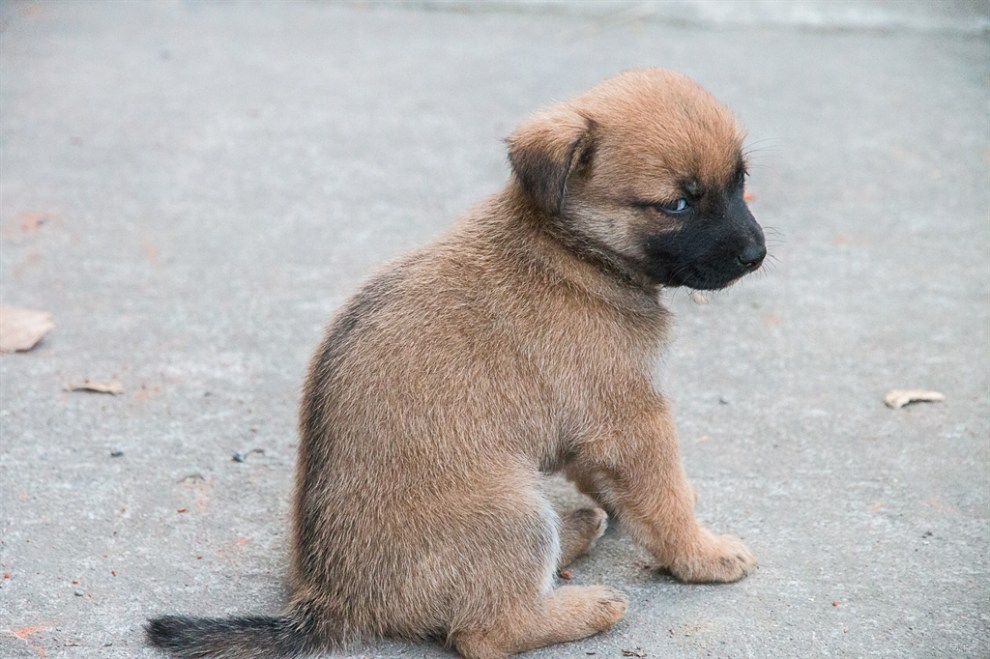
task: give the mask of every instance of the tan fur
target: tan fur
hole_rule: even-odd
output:
[[[555,571],[587,550],[604,529],[605,514],[597,509],[558,517],[542,492],[543,473],[562,472],[616,518],[664,566],[684,581],[727,582],[743,578],[756,564],[748,549],[734,537],[713,535],[695,522],[693,492],[682,469],[674,427],[664,397],[651,385],[651,369],[668,333],[668,314],[638,263],[644,257],[636,238],[662,220],[629,206],[630,200],[675,196],[678,177],[693,175],[701,186],[721,186],[738,162],[741,136],[729,113],[693,82],[673,72],[651,69],[628,72],[530,119],[507,140],[514,176],[504,190],[479,205],[436,243],[384,268],[337,316],[313,361],[302,402],[292,565],[293,609],[315,612],[320,635],[328,640],[373,635],[444,638],[466,657],[498,657],[607,630],[625,614],[626,597],[607,587],[554,586]]]

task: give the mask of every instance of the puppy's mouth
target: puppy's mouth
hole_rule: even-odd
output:
[[[742,275],[734,277],[726,278],[716,278],[711,276],[683,277],[675,283],[667,285],[681,286],[700,291],[710,291],[723,289],[730,286],[741,279]]]
[[[765,255],[765,249],[763,253],[748,259],[737,258],[732,262],[717,265],[705,265],[697,263],[689,263],[670,269],[666,275],[659,277],[661,285],[673,287],[685,287],[697,290],[719,290],[730,286],[746,276],[760,269]]]
[[[761,266],[757,265],[742,272],[731,273],[719,272],[708,272],[692,269],[682,274],[679,282],[674,285],[678,286],[683,286],[697,290],[718,290],[726,288],[734,284],[747,275],[757,270]]]
[[[760,268],[767,254],[762,232],[754,220],[744,231],[728,231],[711,228],[707,230],[688,229],[651,236],[644,243],[644,268],[658,284],[671,287],[683,286],[698,290],[716,290],[724,288]]]

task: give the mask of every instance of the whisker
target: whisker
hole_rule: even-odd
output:
[[[766,138],[746,144],[743,148],[743,155],[747,160],[754,154],[758,153],[773,152],[779,150],[783,145],[782,141],[772,138]]]

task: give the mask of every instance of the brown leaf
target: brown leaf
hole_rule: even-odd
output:
[[[28,351],[35,347],[45,334],[55,327],[49,313],[16,307],[6,306],[0,306],[0,352]]]
[[[891,390],[884,396],[884,402],[889,408],[898,409],[915,402],[940,402],[945,400],[944,396],[941,392],[920,390]]]
[[[64,391],[83,391],[97,393],[102,393],[114,395],[118,395],[123,393],[123,388],[120,382],[116,380],[112,380],[107,382],[97,382],[86,379],[78,383],[66,385]]]

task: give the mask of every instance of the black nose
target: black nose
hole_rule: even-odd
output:
[[[749,269],[755,269],[760,266],[767,253],[765,245],[760,243],[752,243],[746,247],[738,254],[737,259],[741,265]]]

